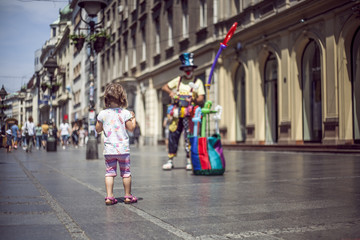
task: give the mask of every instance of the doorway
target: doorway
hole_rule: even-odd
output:
[[[302,60],[302,90],[303,126],[303,140],[307,142],[321,142],[322,138],[322,101],[321,88],[322,90],[321,81],[320,52],[319,46],[314,40],[310,40],[305,49]]]
[[[352,43],[351,49],[352,61],[352,82],[353,114],[353,134],[354,142],[358,144],[360,143],[360,28],[359,28],[356,33]]]
[[[273,53],[269,53],[265,66],[265,107],[265,144],[272,144],[277,142],[278,138],[278,84],[277,86],[278,78],[278,64],[275,56]]]
[[[246,111],[245,80],[245,70],[243,64],[240,64],[240,65],[237,70],[235,76],[234,97],[236,105],[236,141],[239,142],[245,142],[246,138]]]

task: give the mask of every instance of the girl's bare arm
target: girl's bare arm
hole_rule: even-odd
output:
[[[99,133],[103,131],[103,124],[101,122],[97,121],[95,128],[97,133]]]
[[[127,121],[126,121],[125,125],[127,130],[130,130],[128,131],[133,132],[135,128],[136,124],[136,121],[134,112],[131,111],[132,117],[132,118]]]

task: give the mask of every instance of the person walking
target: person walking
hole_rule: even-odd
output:
[[[103,153],[104,155],[106,168],[105,181],[107,195],[105,198],[105,205],[111,205],[116,204],[117,200],[114,196],[113,190],[114,186],[114,179],[117,175],[117,165],[119,162],[120,172],[120,176],[122,177],[125,194],[124,199],[124,203],[129,204],[137,202],[137,197],[133,196],[131,192],[131,182],[130,159],[130,148],[129,139],[126,130],[132,131],[135,129],[136,123],[135,114],[126,109],[127,105],[128,105],[126,92],[119,83],[111,83],[106,86],[104,97],[106,109],[100,111],[97,117],[96,130],[97,133],[103,132],[104,136],[104,149]]]
[[[42,130],[40,122],[39,122],[35,128],[36,145],[36,147],[39,151],[41,149],[42,137]]]
[[[23,150],[27,150],[27,144],[26,133],[25,124],[23,125],[22,123],[21,128],[21,138],[19,138],[20,140],[18,141],[21,141],[21,146]]]
[[[68,124],[68,120],[64,119],[62,123],[60,124],[59,129],[61,138],[61,142],[64,150],[66,149],[66,145],[68,144],[68,139],[70,135],[71,130],[70,129],[70,125]]]
[[[79,131],[79,146],[82,146],[80,147],[84,146],[85,136],[85,131],[83,127],[81,127]]]
[[[77,147],[78,149],[79,141],[79,131],[80,129],[77,123],[78,122],[74,122],[74,124],[72,130],[72,142],[76,149]]]
[[[139,146],[139,139],[141,135],[141,130],[138,122],[136,122],[136,125],[134,131],[134,135],[133,133],[134,137],[134,142],[138,148]]]
[[[16,123],[11,126],[12,137],[13,145],[13,149],[17,149],[18,145],[18,140],[19,142],[18,134],[19,136],[20,132],[18,125]]]
[[[48,135],[49,131],[49,126],[46,120],[42,125],[41,127],[42,129],[42,145],[45,150],[47,146]]]
[[[168,108],[166,116],[164,117],[163,124],[164,131],[165,137],[165,143],[166,149],[168,152],[169,148],[168,150],[169,138],[169,128],[172,118],[170,114],[170,108]]]
[[[6,132],[6,143],[7,153],[11,153],[13,145],[14,145],[13,140],[12,130],[10,129],[9,128]]]
[[[52,124],[52,135],[55,139],[55,143],[57,146],[58,142],[58,129],[55,122],[50,123]]]
[[[162,87],[163,91],[169,94],[173,104],[170,114],[173,117],[170,124],[169,129],[168,161],[162,166],[163,170],[171,170],[174,166],[173,160],[177,153],[179,140],[182,132],[184,132],[186,159],[186,170],[192,170],[192,167],[190,159],[190,145],[188,137],[189,133],[189,124],[191,120],[191,114],[194,105],[202,105],[204,101],[205,91],[203,83],[201,79],[198,79],[193,76],[194,69],[198,67],[193,62],[193,53],[184,53],[179,56],[179,58],[182,64],[179,69],[183,71],[182,75],[170,81]]]
[[[29,116],[27,123],[26,121],[24,126],[25,132],[25,136],[27,144],[26,151],[27,152],[32,152],[32,148],[35,135],[35,123],[34,125],[32,116]]]

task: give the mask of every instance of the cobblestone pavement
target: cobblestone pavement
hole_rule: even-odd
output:
[[[225,150],[227,168],[224,176],[196,176],[185,170],[185,160],[182,152],[175,161],[175,169],[171,171],[162,171],[161,166],[167,159],[164,146],[145,146],[137,148],[132,146],[131,158],[133,181],[133,192],[139,199],[138,203],[126,206],[122,201],[124,194],[121,179],[117,176],[115,184],[115,193],[120,203],[112,206],[105,206],[104,201],[105,194],[104,179],[105,166],[102,156],[97,160],[85,160],[85,148],[63,150],[58,148],[57,152],[34,151],[30,154],[20,149],[8,154],[0,148],[0,239],[161,239],[289,239],[293,240],[308,239],[336,239],[351,240],[360,239],[360,155],[350,154],[271,152]]]

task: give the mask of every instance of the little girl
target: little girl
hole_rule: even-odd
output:
[[[117,163],[119,163],[121,177],[122,177],[125,194],[124,203],[128,204],[137,202],[137,198],[131,194],[131,183],[130,160],[130,149],[129,138],[127,134],[126,129],[132,132],[136,125],[135,114],[125,109],[127,106],[127,99],[126,92],[120,84],[116,83],[111,83],[106,86],[104,97],[106,109],[99,112],[98,117],[97,116],[96,130],[99,134],[102,130],[104,133],[104,153],[106,169],[105,182],[107,195],[105,199],[106,205],[112,205],[118,203],[113,194],[114,179],[117,175]]]

